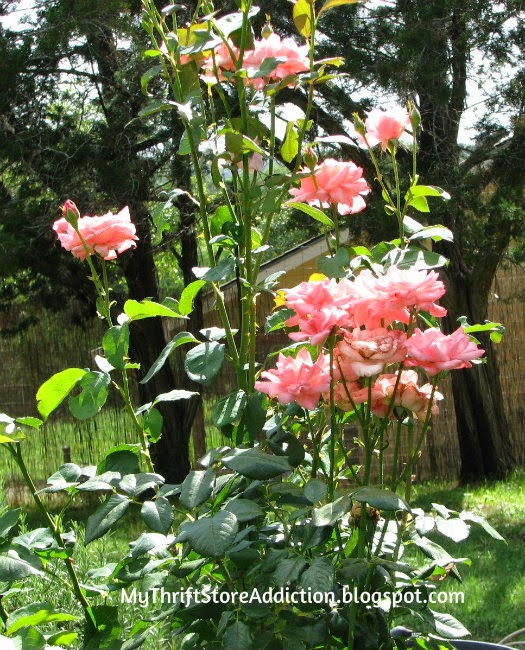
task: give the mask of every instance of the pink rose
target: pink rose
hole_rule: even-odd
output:
[[[395,363],[403,360],[407,354],[404,345],[406,339],[406,334],[398,330],[388,330],[384,328],[377,328],[370,330],[363,330],[355,328],[352,332],[346,332],[343,339],[336,345],[336,354],[344,365],[348,367],[359,377],[370,377],[381,372],[386,364]]]
[[[334,388],[334,402],[338,408],[346,412],[351,411],[358,405],[366,402],[371,394],[372,399],[372,403],[374,403],[383,397],[382,393],[372,386],[371,392],[367,386],[362,387],[359,382],[346,379],[347,380],[337,382]],[[329,402],[329,394],[326,394],[324,399]]]
[[[279,35],[272,33],[268,38],[255,41],[253,50],[245,50],[242,67],[248,72],[248,77],[244,80],[245,84],[257,90],[263,89],[269,80],[280,80],[290,76],[310,69],[308,45],[298,46],[292,38],[281,39]],[[225,80],[224,72],[235,72],[236,66],[232,58],[230,51],[225,43],[221,43],[203,63],[203,80],[212,84]],[[256,76],[259,72],[264,61],[270,58],[281,59],[274,69],[263,77]],[[229,46],[235,57],[239,56],[239,49],[230,43]]]
[[[402,371],[398,382],[398,374],[391,374],[381,375],[374,383],[373,388],[374,394],[381,396],[372,400],[372,412],[379,417],[385,417],[394,394],[393,407],[401,407],[413,412],[418,419],[425,420],[428,411],[432,389],[431,384],[426,384],[420,387],[418,383],[418,374],[414,371],[407,370]],[[431,408],[431,414],[436,415],[439,411],[436,402],[443,399],[443,395],[436,390]],[[394,396],[396,384],[397,388]]]
[[[406,128],[410,126],[410,118],[406,108],[399,107],[387,110],[383,110],[379,108],[372,109],[365,120],[366,136],[370,148],[380,143],[383,151],[387,148],[389,141],[396,140],[405,132]]]
[[[424,310],[435,316],[441,317],[447,314],[446,309],[435,303],[446,291],[443,283],[436,272],[413,269],[400,269],[392,265],[384,275],[377,277],[368,270],[362,271],[355,280],[355,291],[357,296],[352,305],[356,322],[369,328],[381,326],[385,327],[396,321],[404,323],[409,323],[411,310]]]
[[[443,334],[438,328],[430,328],[423,331],[416,329],[413,334],[407,341],[406,345],[409,357],[406,363],[410,366],[417,366],[423,368],[429,376],[433,376],[443,370],[466,368],[471,367],[470,361],[481,357],[484,353],[464,332],[461,326],[450,335]]]
[[[128,206],[116,214],[108,213],[102,216],[85,216],[78,218],[77,227],[85,243],[89,255],[96,253],[107,260],[115,259],[117,255],[131,248],[135,248],[137,239],[135,226],[131,221]],[[53,229],[56,233],[62,246],[76,257],[83,261],[86,257],[86,250],[77,232],[64,217],[54,222]],[[72,211],[71,202],[66,202],[64,210]]]
[[[300,406],[309,409],[314,409],[317,405],[322,394],[329,391],[330,381],[329,357],[321,354],[314,363],[310,354],[306,348],[301,348],[296,357],[286,356],[280,353],[275,369],[261,372],[261,376],[268,381],[255,381],[255,389],[266,394],[284,404],[294,401]]]
[[[266,79],[281,80],[285,78],[310,69],[309,50],[308,45],[298,46],[292,38],[281,38],[278,34],[272,33],[266,38],[255,41],[255,49],[247,52],[244,57],[243,66],[248,72],[248,84],[259,90],[265,86]],[[265,60],[271,58],[282,59],[274,69],[265,77],[253,77],[260,69]]]
[[[300,188],[291,188],[290,193],[295,201],[321,207],[329,207],[333,204],[337,204],[338,213],[342,215],[358,213],[366,207],[363,197],[371,191],[363,175],[363,169],[357,166],[352,162],[341,162],[330,158],[315,166],[313,173],[301,179]],[[309,170],[303,167],[302,172],[306,172]]]

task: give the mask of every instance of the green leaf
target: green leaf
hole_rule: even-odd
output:
[[[343,495],[334,501],[313,510],[312,517],[312,522],[314,526],[331,526],[350,510],[351,506],[351,500],[349,495]]]
[[[308,568],[301,576],[300,584],[306,591],[310,590],[314,592],[328,593],[333,591],[335,576],[333,564],[327,557],[315,557]]]
[[[188,509],[192,509],[202,504],[211,496],[215,479],[215,473],[210,469],[203,471],[197,471],[191,470],[184,480],[181,486],[180,502]]]
[[[292,162],[297,155],[299,150],[299,136],[295,126],[295,122],[288,122],[284,139],[280,149],[281,156],[285,162],[289,163]],[[296,6],[304,0],[299,0],[297,4],[294,7],[294,13]]]
[[[264,512],[258,504],[252,500],[240,498],[236,498],[228,502],[224,508],[226,510],[234,514],[239,522],[243,523],[264,515]]]
[[[105,356],[108,362],[115,368],[121,370],[125,368],[128,355],[129,343],[129,327],[127,323],[111,327],[104,334],[102,342]]]
[[[136,473],[140,472],[138,459],[137,455],[140,451],[140,445],[120,445],[109,450],[105,457],[97,467],[97,476],[107,472],[117,472],[123,475]]]
[[[456,543],[466,539],[469,535],[470,530],[468,525],[460,518],[453,518],[445,519],[438,516],[436,519],[436,526],[438,531],[443,535],[451,539]]]
[[[448,614],[434,611],[429,608],[423,611],[422,613],[425,619],[433,625],[437,633],[445,638],[456,639],[466,636],[470,634],[468,630],[454,617]]]
[[[288,308],[284,308],[276,311],[269,315],[266,320],[264,329],[266,334],[268,333],[282,329],[286,327],[286,321],[290,318],[295,314],[294,310]]]
[[[197,280],[192,282],[185,287],[182,292],[179,301],[179,310],[182,315],[187,316],[193,311],[193,305],[195,298],[206,283],[206,280]]]
[[[481,526],[485,532],[486,532],[493,538],[501,541],[505,541],[498,531],[491,526],[485,518],[475,513],[467,511],[460,512],[460,518],[463,520],[473,522]]]
[[[245,392],[241,389],[232,392],[214,405],[212,412],[212,422],[219,428],[238,420],[242,414],[247,402],[247,397]]]
[[[0,636],[2,650],[59,650],[55,647],[51,647],[47,644],[43,635],[35,628],[23,628],[14,636],[9,638],[7,637]]]
[[[71,645],[76,641],[78,637],[78,633],[74,632],[64,631],[60,631],[56,633],[51,635],[46,639],[49,645],[53,646],[67,647]]]
[[[325,12],[331,9],[339,6],[355,4],[359,2],[363,2],[366,0],[328,0],[321,8],[318,13],[318,16],[321,16]]]
[[[220,261],[218,265],[214,267],[195,267],[192,269],[194,274],[199,280],[207,282],[219,282],[229,280],[234,276],[235,268],[235,259],[229,257]]]
[[[278,587],[284,587],[297,581],[299,578],[303,570],[307,567],[307,563],[304,558],[295,556],[297,557],[286,558],[280,561],[272,576],[274,581]]]
[[[11,582],[35,575],[42,575],[42,573],[30,563],[22,559],[14,552],[10,552],[9,554],[0,556],[0,582]]]
[[[152,100],[143,108],[139,111],[138,116],[141,117],[148,117],[157,113],[168,110],[172,110],[177,107],[175,103],[171,103],[167,101],[163,100]]]
[[[358,489],[353,495],[353,499],[362,503],[366,502],[369,505],[382,510],[391,511],[396,511],[401,510],[410,512],[411,510],[408,504],[400,497],[395,493],[389,490],[377,488],[369,486],[365,486]]]
[[[339,248],[333,256],[327,257],[327,256],[318,258],[317,263],[319,270],[328,277],[333,278],[343,278],[346,274],[345,268],[350,260],[348,252],[345,248]]]
[[[70,396],[68,402],[69,409],[73,416],[80,420],[87,419],[99,413],[106,401],[108,396],[111,379],[109,374],[96,371],[91,371],[84,375],[78,384],[81,390],[80,394],[74,396]]]
[[[432,226],[425,227],[415,233],[410,237],[410,241],[414,241],[420,239],[431,239],[434,241],[439,241],[443,240],[448,241],[453,241],[453,233],[449,229],[445,227],[440,225]]]
[[[38,418],[29,416],[25,417],[16,418],[16,422],[19,424],[30,427],[35,429],[39,429],[42,425],[43,421]]]
[[[160,402],[173,401],[177,401],[187,399],[189,399],[198,394],[197,392],[180,389],[174,389],[174,390],[161,394],[157,395],[157,396],[152,404],[156,404]]]
[[[9,510],[0,517],[0,538],[5,538],[11,529],[15,526],[18,521],[21,512],[20,508],[16,508],[18,509]]]
[[[38,403],[37,406],[39,412],[45,420],[62,402],[68,395],[81,378],[85,375],[87,371],[79,368],[69,368],[54,375],[40,386],[37,392],[36,397]]]
[[[25,627],[35,627],[38,625],[47,623],[80,620],[79,617],[63,612],[57,612],[51,604],[43,602],[37,602],[18,609],[10,614],[6,623],[6,631],[10,636],[19,630]]]
[[[411,206],[417,210],[417,211],[426,213],[430,212],[430,210],[427,199],[423,196],[413,196],[407,203],[408,206]]]
[[[249,626],[241,621],[237,621],[225,629],[223,637],[223,646],[225,650],[251,650],[253,645]]]
[[[260,480],[264,480],[276,477],[292,469],[286,458],[281,456],[276,456],[268,454],[257,448],[237,449],[232,450],[229,455],[222,457],[222,464],[231,470],[249,478]]]
[[[159,410],[155,408],[151,408],[143,417],[142,424],[145,432],[147,433],[149,441],[153,443],[157,442],[160,438],[162,434],[163,424],[163,417]]]
[[[185,360],[185,369],[190,379],[198,383],[205,385],[209,385],[218,373],[223,363],[225,352],[225,345],[218,342],[208,341],[198,345],[187,353]]]
[[[441,188],[436,186],[426,186],[417,185],[410,187],[405,197],[408,201],[411,197],[430,196],[437,196],[441,197],[446,200],[450,199],[450,194]]]
[[[294,24],[300,34],[308,38],[310,37],[312,30],[312,0],[297,0],[293,7],[293,18]]]
[[[76,484],[82,473],[81,469],[78,465],[71,463],[67,463],[59,467],[58,471],[56,472],[47,479],[47,484],[53,488],[47,491],[56,491],[61,490]]]
[[[325,482],[319,479],[314,478],[309,480],[305,486],[303,492],[305,497],[313,504],[323,500],[326,498],[328,490],[327,486]]]
[[[227,511],[221,511],[210,517],[204,517],[192,522],[184,523],[181,527],[181,533],[183,533],[184,539],[187,539],[194,550],[204,556],[215,557],[222,557],[234,542],[238,531],[238,523],[235,515]]]
[[[125,515],[129,506],[129,498],[119,494],[113,494],[91,515],[89,516],[86,524],[85,543],[87,544],[96,539],[101,537]]]
[[[303,203],[292,201],[286,202],[286,206],[295,209],[299,210],[325,225],[329,227],[333,228],[334,226],[333,220],[328,216],[320,209],[310,205]]]
[[[146,501],[141,508],[141,515],[145,523],[153,530],[166,535],[169,530],[173,521],[173,509],[167,498],[159,496],[153,501]]]
[[[141,77],[141,88],[144,95],[148,95],[148,85],[151,80],[152,79],[158,76],[162,73],[164,69],[164,65],[156,65],[146,71]]]
[[[130,474],[123,476],[119,484],[120,490],[132,497],[136,497],[145,491],[156,487],[164,483],[164,478],[158,474],[147,472],[136,474]]]
[[[158,357],[152,365],[144,378],[139,382],[143,384],[147,383],[152,377],[156,375],[163,366],[172,351],[181,345],[189,343],[198,343],[198,341],[190,332],[180,332],[166,345]]]
[[[127,300],[124,305],[124,311],[130,320],[136,320],[158,316],[174,318],[181,318],[185,317],[167,306],[145,299],[140,302],[133,300]]]

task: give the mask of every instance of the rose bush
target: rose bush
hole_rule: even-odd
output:
[[[179,648],[271,649],[276,648],[406,649],[404,638],[389,634],[396,622],[411,615],[421,629],[415,641],[418,648],[451,648],[446,639],[468,634],[456,618],[433,611],[430,598],[444,577],[457,578],[464,558],[453,557],[427,535],[436,529],[456,542],[466,538],[472,525],[480,525],[495,538],[500,536],[477,513],[455,512],[439,505],[429,514],[410,507],[413,470],[442,397],[438,389],[444,372],[471,367],[483,354],[471,335],[494,325],[464,325],[449,336],[439,330],[445,287],[437,271],[447,260],[419,244],[421,240],[453,238],[447,228],[419,224],[414,214],[432,198],[448,199],[445,190],[421,184],[415,171],[419,120],[415,106],[354,117],[356,133],[367,146],[387,212],[397,223],[400,237],[369,249],[340,242],[340,218],[363,210],[372,184],[352,162],[323,157],[323,141],[311,136],[313,96],[317,85],[338,77],[327,70],[339,60],[315,61],[316,30],[325,13],[347,2],[329,0],[317,10],[314,2],[297,1],[292,13],[304,46],[272,34],[259,41],[252,38],[250,20],[257,8],[243,1],[239,12],[222,17],[200,4],[190,25],[177,25],[177,4],[160,13],[152,0],[145,0],[143,23],[154,48],[146,53],[160,62],[143,76],[144,91],[157,76],[156,93],[143,117],[174,109],[186,129],[182,152],[191,162],[206,265],[194,269],[195,278],[177,300],[113,303],[105,264],[135,247],[137,238],[127,209],[100,217],[81,217],[73,201],[67,201],[54,229],[62,246],[87,265],[99,296],[96,308],[108,327],[93,369],[68,368],[47,379],[36,394],[40,418],[2,416],[0,443],[14,457],[46,525],[29,533],[16,528],[20,512],[9,511],[0,516],[1,643],[10,648],[78,647],[87,650],[138,648],[162,624],[166,645],[175,640]],[[194,382],[210,386],[226,361],[232,365],[237,383],[213,405],[211,419],[228,444],[209,451],[180,485],[168,485],[151,464],[150,447],[162,434],[161,401],[188,399],[193,393],[175,388],[144,404],[133,404],[130,372],[146,383],[180,346],[189,346],[184,369]],[[66,463],[37,491],[24,461],[24,431],[40,429],[63,401],[76,418],[92,418],[104,405],[111,387],[118,391],[137,435],[137,443],[111,448],[95,468]],[[318,262],[323,275],[282,291],[282,308],[269,315],[265,331],[287,330],[291,343],[260,365],[256,353],[258,295],[277,292],[276,277],[259,280],[259,269],[271,240],[272,218],[287,204],[322,223],[329,251]],[[223,327],[176,334],[149,370],[129,359],[129,331],[142,318],[187,318],[199,290],[211,292]],[[75,562],[77,547],[109,534],[134,509],[144,528],[119,560],[85,570]],[[31,603],[16,610],[9,605],[22,584],[33,578],[59,581],[73,596],[78,608],[69,613],[61,603]],[[291,86],[308,90],[304,117],[289,121],[281,139],[275,129],[280,89]],[[65,521],[69,506],[89,491],[102,499],[85,523],[82,540]],[[411,130],[414,173],[402,181],[396,156],[401,134]],[[241,318],[238,328],[226,306],[221,284],[236,278]],[[138,593],[152,605],[126,624],[118,605]],[[67,503],[59,515],[51,515],[45,493],[65,492]],[[429,559],[427,566],[413,566],[404,555],[405,546],[418,547]],[[347,433],[350,426],[357,432],[350,442]],[[241,116],[229,110],[233,101]],[[386,447],[394,451],[387,463]]]

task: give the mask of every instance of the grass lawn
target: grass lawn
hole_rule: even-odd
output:
[[[436,537],[436,541],[446,548],[453,556],[470,557],[473,565],[459,567],[464,581],[460,584],[451,578],[438,584],[440,590],[460,591],[464,592],[464,604],[436,606],[434,608],[454,615],[471,631],[473,638],[486,641],[497,641],[523,625],[523,614],[525,607],[525,473],[517,473],[507,481],[462,488],[436,482],[415,486],[415,505],[430,510],[432,502],[441,503],[452,509],[468,508],[486,516],[489,521],[505,537],[506,542],[494,540],[477,526],[472,526],[472,535],[457,546],[448,539]],[[139,517],[127,516],[115,531],[84,548],[80,547],[74,559],[80,575],[85,575],[86,570],[121,558],[127,552],[129,540],[136,539],[143,529]],[[66,611],[75,611],[76,605],[69,593],[65,592],[54,582],[36,579],[24,581],[24,590],[9,605],[9,609],[32,602],[45,600],[57,603]],[[145,613],[135,604],[120,604],[120,590],[108,597],[107,604],[119,606],[122,622],[132,623]],[[81,534],[79,522],[83,522],[97,502],[95,497],[71,511],[72,525]],[[172,650],[160,626],[144,646],[145,650]],[[25,525],[29,528],[42,525],[30,503],[23,503]]]

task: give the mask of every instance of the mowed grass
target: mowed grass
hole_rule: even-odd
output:
[[[415,505],[429,511],[432,503],[439,503],[458,511],[465,509],[474,511],[486,517],[504,538],[504,542],[493,539],[477,525],[472,524],[469,538],[457,544],[436,533],[434,539],[454,557],[468,557],[472,565],[458,567],[462,578],[461,584],[449,576],[440,586],[440,590],[464,592],[464,604],[435,606],[436,610],[450,613],[461,621],[477,640],[497,642],[512,632],[525,626],[525,473],[517,472],[506,481],[486,483],[478,485],[457,487],[433,482],[416,487]]]
[[[472,525],[470,538],[457,545],[436,533],[435,540],[447,549],[453,557],[469,557],[473,565],[459,567],[463,580],[461,584],[449,577],[438,585],[440,590],[463,591],[464,604],[435,606],[436,610],[445,611],[459,619],[472,632],[472,637],[486,641],[498,641],[511,632],[524,625],[523,614],[525,610],[525,473],[517,472],[506,481],[459,487],[455,485],[436,482],[414,486],[414,505],[429,510],[432,503],[440,503],[454,510],[470,509],[484,515],[507,541],[503,542],[491,538],[478,526]],[[97,464],[111,447],[123,442],[134,443],[138,441],[128,419],[121,411],[108,409],[96,418],[83,422],[56,420],[45,424],[41,431],[27,434],[25,457],[31,473],[38,482],[42,482],[64,462],[63,446],[70,447],[71,461],[80,465]],[[136,516],[128,514],[115,531],[85,547],[78,545],[74,561],[82,576],[91,568],[118,561],[127,554],[129,541],[136,539],[144,529],[137,511]],[[20,500],[28,528],[44,525],[36,514],[29,495],[20,488],[20,474],[6,450],[0,450],[0,475],[3,479],[6,499],[12,503]],[[9,608],[37,601],[49,601],[60,605],[64,611],[75,611],[76,605],[71,596],[54,582],[36,580],[23,583],[28,590],[19,595],[19,601],[9,604]],[[75,501],[75,507],[70,511],[69,520],[80,536],[86,519],[98,503],[97,497],[86,495]],[[107,604],[119,605],[122,622],[134,622],[144,614],[139,605],[120,604],[119,592],[109,596]],[[145,646],[146,650],[172,647],[160,625]],[[208,426],[208,443],[210,447],[228,443]],[[421,564],[427,560],[420,555]]]

